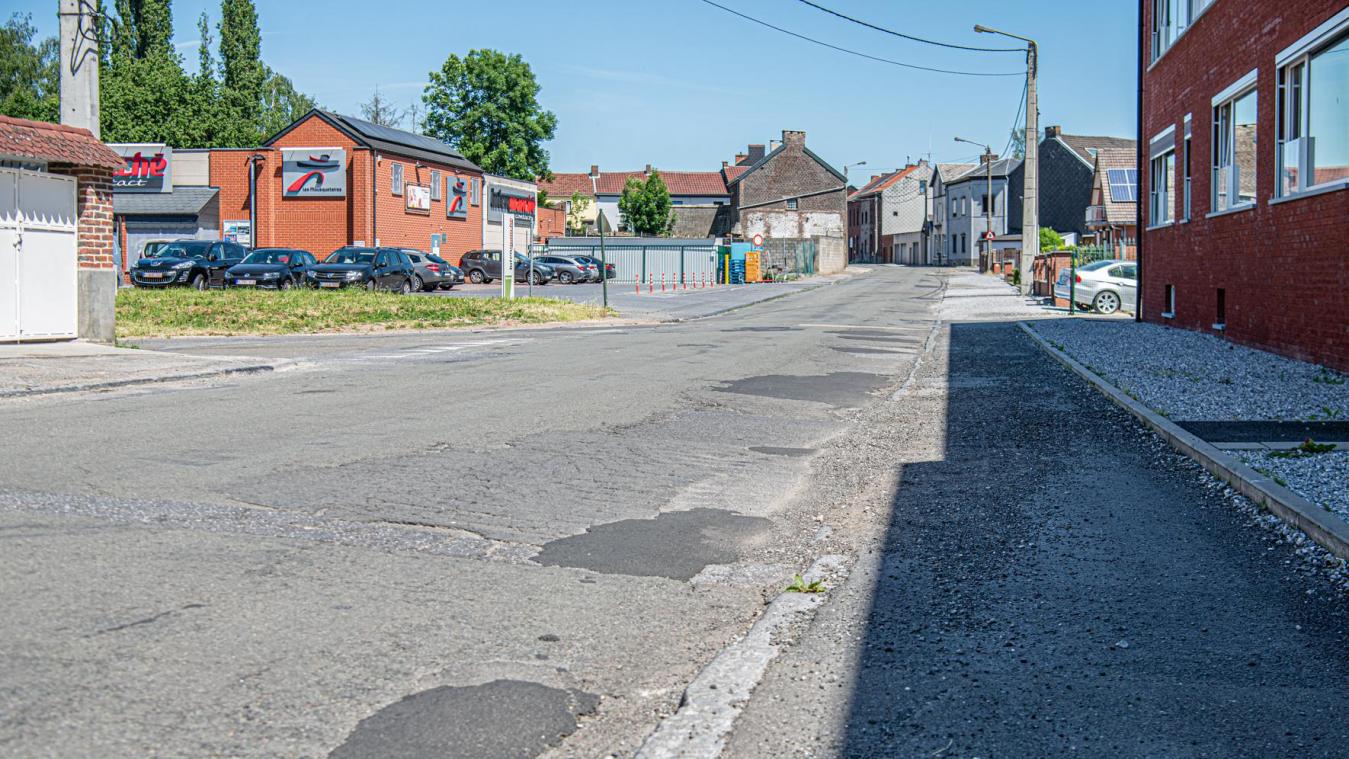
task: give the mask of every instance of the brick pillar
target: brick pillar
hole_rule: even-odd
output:
[[[111,170],[107,168],[53,164],[48,167],[52,172],[76,177],[77,183],[77,334],[83,339],[109,343],[115,341],[115,301],[118,278],[113,255],[113,208]]]

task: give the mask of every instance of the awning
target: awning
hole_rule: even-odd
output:
[[[180,187],[166,193],[113,193],[114,214],[126,216],[147,215],[165,216],[169,215],[190,216],[197,216],[206,205],[219,194],[218,188],[208,187]]]

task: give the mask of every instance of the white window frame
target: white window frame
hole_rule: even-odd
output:
[[[1173,214],[1172,196],[1175,189],[1175,125],[1171,124],[1149,140],[1148,181],[1149,185],[1147,225],[1149,229],[1167,226],[1175,222]],[[1164,167],[1168,157],[1172,166],[1163,191],[1159,192],[1158,169],[1159,161]],[[1159,211],[1164,209],[1165,213],[1159,219]]]
[[[1151,56],[1150,63],[1154,63],[1176,44],[1180,39],[1217,0],[1152,0]],[[1179,8],[1174,15],[1171,11],[1172,7]]]
[[[442,199],[442,190],[441,171],[433,169],[430,172],[431,201],[438,201]]]
[[[1349,33],[1349,7],[1346,7],[1303,37],[1276,55],[1276,71],[1275,174],[1276,180],[1274,197],[1270,201],[1341,189],[1349,188],[1349,179],[1341,178],[1318,184],[1308,184],[1314,165],[1314,136],[1309,134],[1308,119],[1312,109],[1310,86],[1311,58],[1341,39],[1342,35]],[[1285,190],[1285,156],[1290,146],[1295,153],[1298,176],[1295,186]],[[1296,136],[1289,137],[1290,115],[1296,115]],[[1289,79],[1290,73],[1297,70],[1299,77],[1296,87]],[[1290,113],[1295,105],[1295,114]]]
[[[391,174],[391,193],[396,196],[400,196],[403,194],[404,176],[404,172],[403,165],[399,162],[393,161],[390,168]]]
[[[1256,154],[1258,160],[1259,126],[1258,69],[1253,69],[1213,97],[1211,101],[1212,139],[1210,161],[1210,216],[1254,208],[1259,196],[1259,160],[1253,162],[1256,173],[1253,183],[1255,188],[1253,200],[1233,202],[1233,198],[1239,197],[1241,180],[1237,166],[1234,141],[1235,137],[1235,106],[1237,101],[1249,95],[1256,97]],[[1219,207],[1220,189],[1226,190],[1227,205],[1223,209]],[[1227,169],[1227,187],[1220,188],[1220,177],[1223,169]],[[1227,123],[1223,122],[1220,112],[1224,108],[1228,110]],[[1231,163],[1221,163],[1226,159],[1230,159]]]

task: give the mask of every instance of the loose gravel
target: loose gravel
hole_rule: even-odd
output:
[[[1047,341],[1148,406],[1175,420],[1237,421],[1242,420],[1320,421],[1349,418],[1349,385],[1345,376],[1319,366],[1230,343],[1208,334],[1130,321],[1086,319],[1039,320],[1030,325]]]
[[[970,270],[960,270],[951,274],[948,280],[947,289],[939,310],[940,319],[947,322],[1002,321],[1010,319],[1031,319],[1053,317],[1055,313],[1046,311],[1037,299],[1021,295],[1018,289],[997,278]]]
[[[1246,451],[1239,456],[1246,464],[1281,483],[1313,502],[1349,521],[1349,451],[1334,451],[1320,454],[1300,455],[1289,452],[1268,452]]]

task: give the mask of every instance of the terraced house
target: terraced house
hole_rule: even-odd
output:
[[[1141,250],[1141,319],[1210,333],[1345,370],[1349,365],[1349,136],[1349,4],[1322,0],[1287,0],[1274,4],[1235,0],[1147,0],[1142,7],[1141,135],[1147,140],[1139,196],[1143,200]]]

